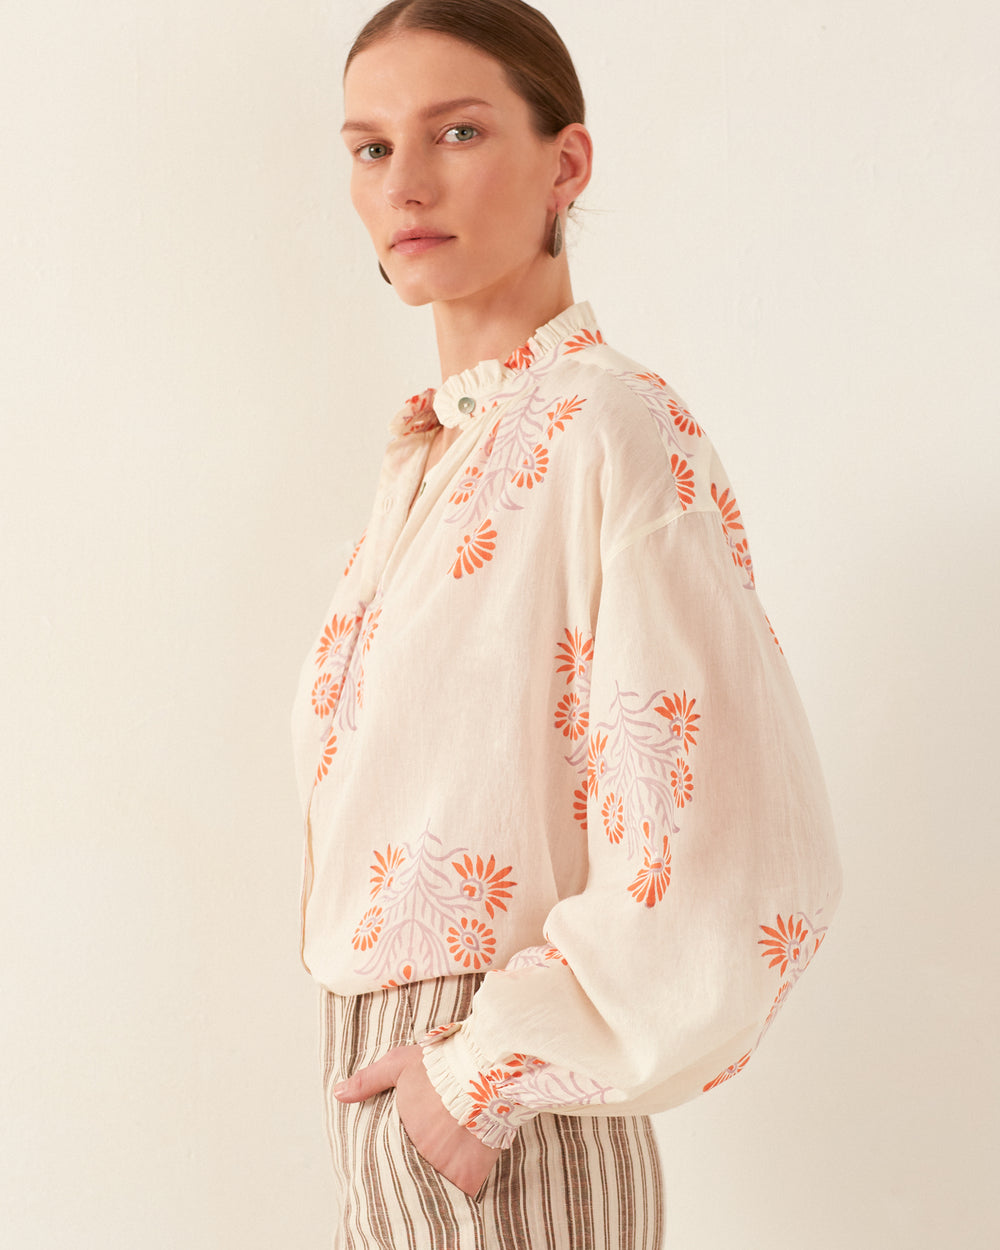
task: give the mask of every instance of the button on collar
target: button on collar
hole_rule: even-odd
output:
[[[476,405],[474,399],[469,396],[464,396],[458,400],[457,406],[460,412],[467,415],[473,411]]]

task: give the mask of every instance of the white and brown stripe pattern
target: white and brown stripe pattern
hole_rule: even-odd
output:
[[[394,1090],[360,1103],[342,1104],[332,1097],[333,1085],[395,1046],[413,1043],[433,1027],[467,1017],[481,973],[419,982],[353,998],[322,993],[322,1047],[328,1130],[338,1194],[334,1250],[658,1250],[662,1243],[663,1203],[658,1152],[647,1117],[579,1117],[543,1113],[522,1128],[474,1200],[439,1174],[415,1151],[395,1111]]]

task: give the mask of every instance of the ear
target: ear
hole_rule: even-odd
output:
[[[555,211],[562,211],[578,198],[590,181],[592,171],[593,149],[591,137],[586,127],[578,123],[572,123],[559,132],[553,141],[557,147],[558,157],[557,176],[553,187]]]

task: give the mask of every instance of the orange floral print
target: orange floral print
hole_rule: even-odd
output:
[[[573,354],[586,348],[605,342],[600,330],[593,332],[586,328],[579,334],[567,340],[563,347],[563,355]]]
[[[728,487],[719,494],[716,483],[711,483],[711,496],[719,510],[721,517],[723,529],[727,539],[732,539],[734,531],[744,532],[741,514],[731,491]]]
[[[340,683],[331,672],[323,672],[317,678],[312,688],[311,697],[312,706],[316,714],[322,718],[328,717],[335,707],[340,693]]]
[[[355,950],[365,951],[373,947],[378,940],[383,926],[381,907],[376,906],[369,909],[359,923],[352,938],[352,944]]]
[[[475,466],[469,466],[465,470],[450,498],[451,504],[462,504],[468,502],[481,482],[483,477],[481,470]]]
[[[606,835],[613,844],[620,843],[624,834],[624,805],[621,798],[610,791],[604,801],[602,808],[602,816]]]
[[[776,928],[760,925],[762,931],[766,936],[757,943],[765,948],[761,953],[762,957],[769,960],[768,967],[779,967],[779,975],[784,976],[790,965],[794,971],[803,968],[820,944],[802,916],[789,915],[786,922],[779,914],[775,920]]]
[[[495,857],[491,855],[487,863],[478,855],[474,861],[467,853],[461,862],[453,861],[452,866],[462,879],[460,892],[471,901],[483,904],[488,915],[492,919],[497,909],[506,911],[506,900],[511,897],[510,889],[518,884],[507,876],[511,871],[511,865],[497,869]]]
[[[406,856],[402,848],[389,845],[384,855],[375,851],[375,863],[371,865],[371,885],[370,892],[373,900],[383,891],[389,892],[395,882],[397,871],[406,861]]]
[[[377,631],[381,614],[381,608],[376,608],[369,611],[364,622],[360,641],[361,649],[363,656],[369,652],[375,632]]]
[[[678,809],[683,808],[693,797],[693,778],[689,767],[682,758],[678,758],[672,767],[670,773],[671,787],[675,803]]]
[[[337,735],[332,732],[325,743],[319,763],[315,783],[317,784],[327,775],[333,758],[337,751]]]
[[[742,1071],[748,1062],[753,1052],[751,1051],[745,1054],[737,1061],[731,1065],[707,1084],[703,1086],[703,1093],[718,1086],[724,1082],[730,1079]]]
[[[333,656],[340,653],[345,644],[351,637],[361,617],[349,615],[335,615],[325,627],[318,647],[315,659],[316,664],[321,667],[327,663]]]
[[[574,817],[585,833],[588,827],[588,797],[586,789],[577,788],[574,792],[573,798],[574,800]]]
[[[681,433],[694,435],[700,439],[703,435],[703,431],[690,412],[682,405],[672,398],[667,400],[668,409],[676,427]]]
[[[461,1021],[453,1021],[436,1026],[423,1035],[422,1042],[426,1043],[434,1041],[450,1035],[459,1029],[462,1023]]]
[[[687,698],[686,690],[668,697],[664,696],[660,704],[654,710],[669,721],[669,726],[672,737],[681,741],[686,752],[696,744],[696,737],[701,728],[696,723],[700,718],[700,714],[694,711],[696,700]]]
[[[667,384],[661,376],[651,370],[650,371],[635,375],[637,380],[651,384],[661,389],[667,389]]]
[[[449,928],[447,934],[448,945],[454,960],[462,966],[476,970],[489,965],[496,951],[496,941],[492,930],[481,923],[463,916],[459,919],[458,926]]]
[[[478,528],[474,535],[466,534],[461,544],[456,548],[458,556],[453,565],[451,571],[454,578],[459,579],[465,574],[472,574],[493,559],[497,533],[488,517]]]
[[[519,1073],[516,1068],[498,1067],[487,1072],[478,1074],[478,1078],[469,1082],[469,1094],[473,1105],[465,1126],[474,1131],[486,1118],[493,1123],[503,1125],[507,1123],[515,1105],[501,1093],[503,1084]]]
[[[521,464],[510,479],[515,486],[531,489],[536,484],[541,482],[548,470],[549,454],[543,445],[537,444],[534,449],[523,457]]]
[[[571,632],[567,628],[564,632],[567,641],[558,643],[558,652],[555,658],[558,662],[557,673],[565,673],[567,685],[572,684],[575,678],[586,676],[593,658],[593,638],[585,637],[578,629]]]
[[[561,729],[564,735],[575,741],[582,737],[586,733],[588,724],[588,714],[579,696],[572,692],[567,694],[560,700],[556,711],[554,724],[556,729]]]
[[[547,436],[551,441],[556,430],[564,431],[566,425],[582,408],[585,402],[576,395],[570,399],[561,400],[546,415],[549,421]]]
[[[784,653],[773,627],[765,612],[765,619],[772,638],[780,653],[783,655]]]
[[[435,392],[432,388],[406,399],[399,419],[400,431],[403,435],[427,431],[438,426],[439,422],[433,406]]]
[[[595,733],[590,736],[588,755],[587,785],[589,793],[596,797],[601,779],[607,769],[607,761],[604,753],[607,743],[607,735]]]
[[[413,979],[413,964],[405,963],[400,970],[398,978],[391,978],[384,983],[380,988],[386,989],[393,988],[399,988],[400,986],[409,982]]]
[[[533,353],[530,345],[526,343],[510,354],[504,363],[504,367],[513,370],[522,370],[530,367],[534,359]]]
[[[740,543],[733,545],[731,549],[733,560],[737,567],[744,570],[747,574],[751,584],[755,584],[755,577],[747,539],[743,539]]]
[[[671,872],[671,854],[668,837],[664,835],[662,839],[662,849],[654,855],[651,849],[651,836],[649,822],[643,822],[643,832],[645,836],[645,844],[643,850],[643,864],[628,889],[635,899],[650,908],[661,900],[670,882]]]
[[[686,460],[676,454],[672,454],[670,462],[675,484],[682,510],[686,509],[695,499],[694,482],[694,475]]]
[[[343,576],[347,576],[355,562],[363,544],[365,539],[365,534],[363,534],[355,546],[344,570]]]

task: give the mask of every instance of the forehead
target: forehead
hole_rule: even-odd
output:
[[[345,110],[349,121],[355,117],[393,117],[426,111],[434,103],[446,100],[479,100],[490,107],[527,113],[527,105],[510,85],[502,64],[486,53],[463,41],[434,31],[399,31],[386,37],[357,55],[348,69],[344,84]]]

